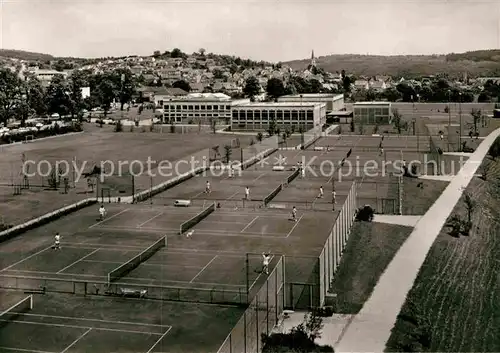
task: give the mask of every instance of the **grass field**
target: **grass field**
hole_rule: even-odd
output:
[[[79,172],[68,173],[71,187],[67,195],[60,190],[48,191],[48,177],[40,177],[40,173],[47,174],[49,166],[40,161],[47,161],[52,165],[57,161],[66,161],[70,163],[76,158],[77,171],[89,172],[95,164],[99,164],[103,161],[110,160],[116,164],[120,161],[129,163],[136,160],[146,164],[149,157],[152,161],[167,160],[173,162],[197,153],[201,150],[230,142],[234,137],[230,135],[201,134],[183,135],[148,133],[115,133],[108,129],[97,129],[90,126],[88,133],[39,141],[32,143],[3,147],[0,159],[0,221],[9,224],[17,224],[47,212],[67,205],[84,198],[95,196],[97,192],[91,193],[85,178],[73,183],[73,179]],[[30,178],[30,189],[22,191],[21,195],[14,196],[12,183],[19,183],[23,154],[26,161],[31,160],[41,167],[39,174],[34,166],[28,172],[38,174]],[[132,188],[131,177],[109,177],[103,188],[110,188],[113,192],[105,192],[105,196],[123,196],[130,195]],[[135,178],[135,192],[143,190],[173,177],[166,175],[152,178],[145,176]],[[196,137],[187,144],[186,136]],[[128,165],[124,164],[123,170],[128,172]],[[234,154],[239,154],[236,149]],[[187,169],[187,165],[181,168]]]
[[[500,165],[496,162],[487,182],[475,177],[466,191],[472,195],[477,205],[472,218],[473,228],[469,236],[453,237],[448,234],[450,228],[444,227],[432,247],[423,265],[402,309],[387,345],[389,351],[399,351],[411,349],[445,352],[494,352],[500,350],[500,336],[497,331],[500,326],[500,307],[497,299],[500,294],[498,271],[500,270],[500,246],[498,241],[499,223],[499,186],[497,181],[500,174]],[[457,205],[453,213],[465,217],[465,206],[462,198]],[[420,339],[414,337],[420,332]]]
[[[335,312],[341,314],[356,314],[371,294],[379,278],[400,247],[410,234],[413,228],[379,223],[355,222],[352,229],[351,234],[337,273],[334,279],[331,292],[338,294],[335,303]]]

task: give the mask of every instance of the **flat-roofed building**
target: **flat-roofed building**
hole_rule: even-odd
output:
[[[354,121],[355,123],[361,121],[366,124],[391,124],[392,120],[391,103],[389,102],[358,102],[353,104]]]
[[[229,124],[231,119],[231,110],[233,105],[249,102],[250,100],[232,101],[230,96],[220,93],[195,93],[163,102],[163,123],[196,123],[200,120],[202,124],[206,124],[212,119],[223,120]]]
[[[326,120],[326,103],[317,103],[305,102],[301,103],[293,102],[253,102],[234,105],[232,109],[232,115],[231,126],[233,130],[264,130],[268,129],[270,123],[273,119],[277,126],[282,129],[294,126],[297,132],[301,126],[306,131],[324,124]]]
[[[341,111],[344,107],[344,94],[315,93],[313,94],[302,94],[288,95],[282,96],[278,98],[278,102],[300,102],[307,103],[305,102],[318,103],[326,103],[326,111]]]

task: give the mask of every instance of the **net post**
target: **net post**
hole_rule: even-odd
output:
[[[246,290],[247,296],[246,301],[248,304],[250,295],[249,292],[250,291],[249,284],[249,255],[250,254],[246,253],[246,258],[245,262],[246,270]]]
[[[33,294],[32,294],[29,296],[30,300],[30,310],[34,309],[33,308]]]

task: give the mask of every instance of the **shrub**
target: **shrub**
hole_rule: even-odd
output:
[[[360,221],[371,222],[373,219],[375,211],[374,210],[370,205],[366,205],[360,208],[359,208],[356,216],[356,220]]]
[[[122,132],[123,130],[123,125],[121,120],[117,120],[117,123],[116,123],[114,131],[117,132]]]

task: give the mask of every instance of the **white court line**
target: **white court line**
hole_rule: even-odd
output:
[[[14,348],[10,347],[0,346],[0,350],[1,349],[12,351],[26,352],[33,353],[57,353],[55,352],[42,351],[34,350],[24,349],[18,348]]]
[[[85,336],[93,329],[91,328],[90,328],[86,331],[80,336],[76,339],[68,346],[60,353],[64,353],[73,346]]]
[[[1,272],[5,271],[25,261],[42,253],[52,248],[52,245],[39,251],[27,257],[26,257],[19,261],[1,270],[0,271]]]
[[[82,326],[62,324],[51,323],[35,322],[19,320],[4,320],[0,319],[0,322],[18,323],[23,324],[29,324],[45,326],[54,327],[59,327],[79,329],[90,329],[104,331],[118,332],[127,333],[141,334],[154,335],[161,335],[160,333],[148,332],[143,331],[125,330],[106,328],[102,328]]]
[[[242,233],[256,221],[259,217],[260,216],[256,216],[253,220],[248,223],[240,232],[241,233]]]
[[[73,266],[79,262],[92,255],[101,249],[99,248],[98,248],[84,256],[79,259],[75,261],[69,265],[58,271],[57,274],[58,274],[65,271],[67,269]]]
[[[86,321],[106,323],[117,324],[132,325],[137,326],[137,325],[141,326],[162,327],[171,327],[171,325],[166,325],[150,324],[133,322],[123,321],[117,321],[97,319],[84,318],[78,317],[79,318],[62,316],[48,315],[40,314],[22,313],[18,313],[23,315],[23,316],[46,317],[51,318],[64,319],[82,321]]]
[[[158,344],[168,333],[171,329],[173,327],[169,327],[160,337],[152,346],[147,352],[148,353],[152,352],[152,351]]]
[[[152,217],[146,221],[137,226],[137,228],[140,228],[147,223],[151,221],[164,214],[163,212],[160,213]]]
[[[170,267],[174,267],[193,268],[199,269],[202,267],[200,266],[193,266],[178,264],[172,264],[154,263],[141,263],[141,266],[153,266]],[[123,263],[122,262],[104,261],[84,260],[83,261],[83,262],[96,263],[115,264],[119,265]]]
[[[259,279],[263,273],[264,272],[260,272],[259,274],[253,282],[251,286],[249,287],[248,291],[250,292],[253,287]],[[270,260],[269,262],[270,264],[273,259],[274,259],[274,255],[272,255]]]
[[[224,201],[228,201],[232,199],[233,197],[239,193],[239,191],[237,191],[229,197],[224,200]]]
[[[130,209],[125,209],[120,212],[113,215],[101,221],[96,223],[93,225],[89,226],[89,230],[90,229],[94,227],[112,219],[129,210]]]
[[[58,273],[54,272],[41,271],[31,270],[7,270],[16,273],[27,273],[42,274],[55,275]],[[86,274],[69,273],[66,273],[62,274],[58,274],[60,275],[69,276],[73,276],[72,279],[75,276],[87,277],[102,278],[107,277],[105,276],[92,275]],[[37,278],[40,279],[56,280],[60,280],[62,279],[66,280],[68,279],[64,277],[54,278],[47,278],[43,277],[45,278]],[[30,278],[27,276],[22,276],[16,275],[14,274],[15,277],[22,278]],[[10,277],[7,274],[6,277]]]
[[[193,277],[189,283],[193,283],[196,278],[213,262],[218,256],[219,255],[215,255],[199,272]]]
[[[285,238],[288,238],[295,228],[300,222],[303,217],[303,215],[301,215],[301,217],[297,220],[299,221],[295,222],[294,226],[292,228],[286,236]]]
[[[261,174],[250,182],[253,184],[254,183],[262,177],[266,175],[267,174],[269,173],[265,172]]]
[[[250,234],[248,233],[240,234],[242,233],[237,234],[229,233],[231,232],[225,233],[217,233],[205,232],[201,232],[198,230],[197,234],[202,234],[208,236],[227,237],[231,237],[252,238],[264,238],[281,239],[285,239],[288,237],[282,234],[274,234],[274,235],[269,233],[265,234],[258,234],[254,233]]]

